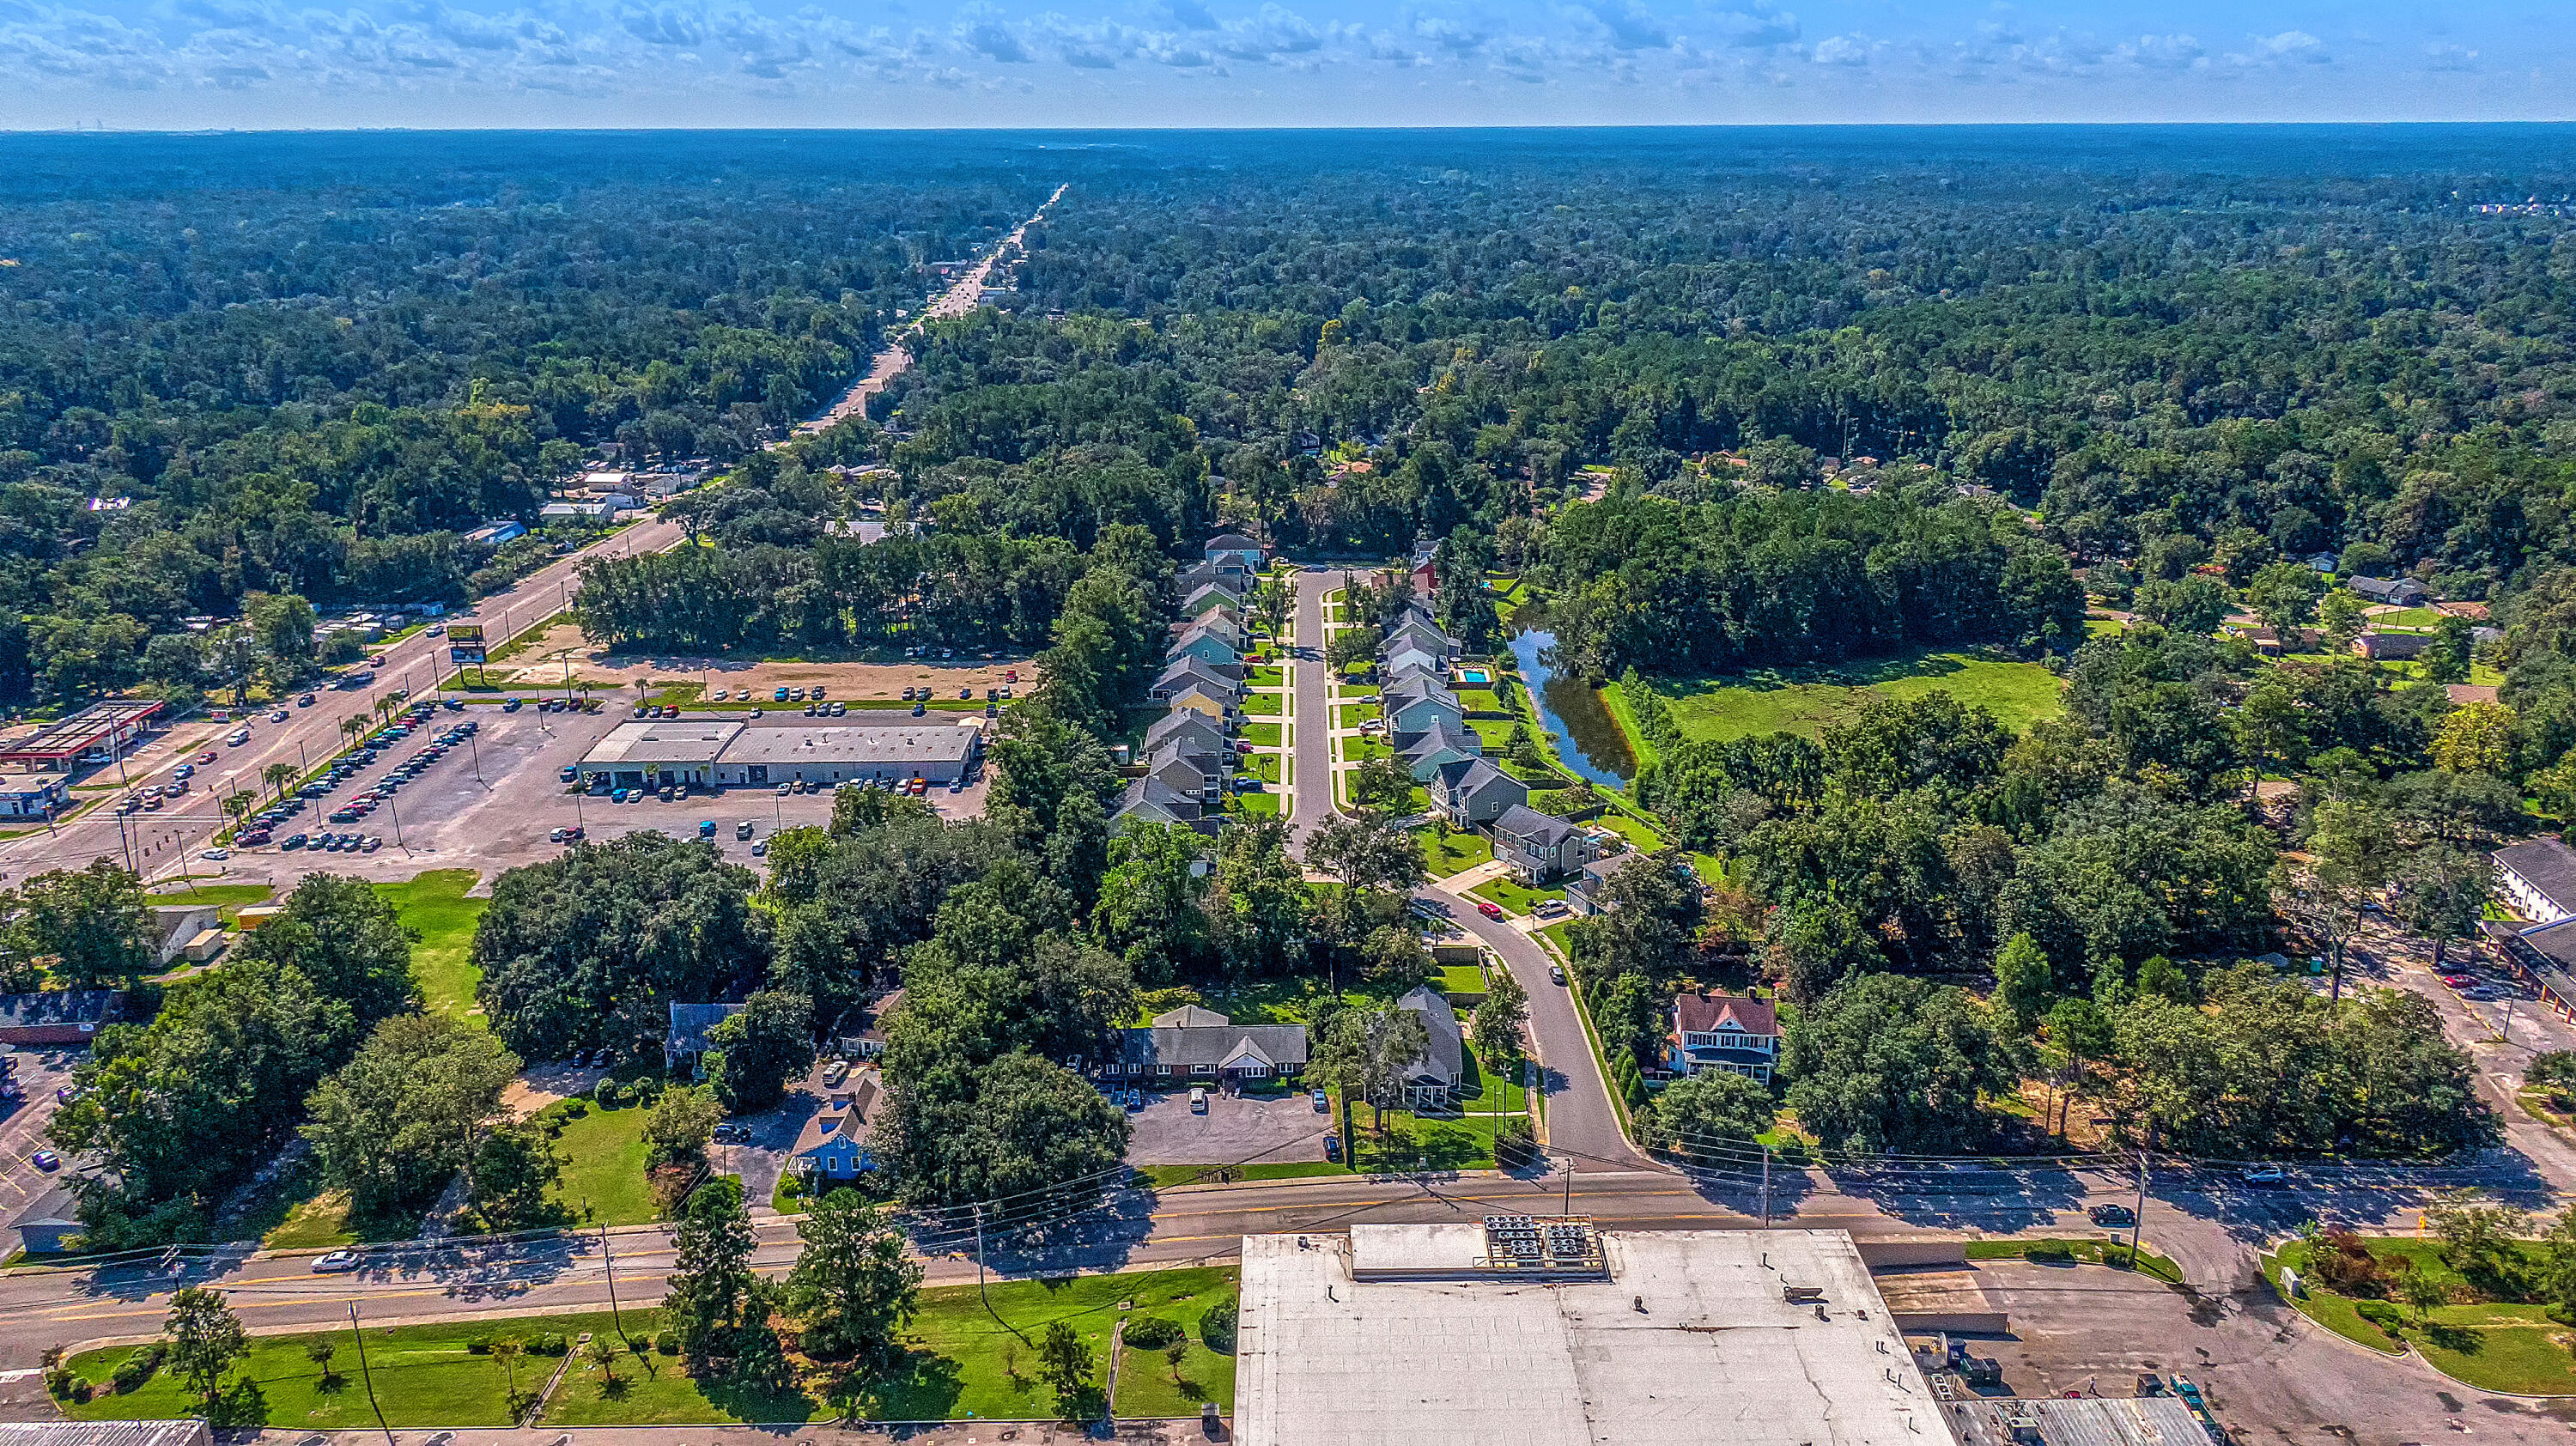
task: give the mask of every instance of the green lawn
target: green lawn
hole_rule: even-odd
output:
[[[960,1419],[970,1413],[983,1418],[1018,1419],[1046,1417],[1056,1410],[1055,1394],[1037,1380],[1036,1341],[1053,1321],[1069,1322],[1094,1352],[1098,1379],[1105,1382],[1108,1346],[1121,1301],[1133,1302],[1133,1314],[1166,1315],[1186,1323],[1194,1335],[1207,1310],[1235,1295],[1236,1271],[1200,1268],[1039,1281],[994,1282],[989,1288],[989,1309],[972,1286],[923,1291],[923,1307],[906,1338],[912,1350],[912,1369],[863,1393],[858,1403],[867,1418],[894,1420]],[[1221,1383],[1207,1381],[1224,1409],[1232,1409],[1231,1370]]]
[[[633,1102],[608,1110],[585,1098],[551,1104],[539,1117],[541,1121],[564,1123],[555,1143],[564,1160],[563,1174],[551,1197],[583,1224],[632,1224],[653,1221],[658,1215],[646,1175],[647,1148],[641,1135],[649,1109]]]
[[[428,1010],[462,1020],[482,1021],[475,997],[480,975],[470,956],[476,925],[490,900],[465,896],[480,878],[473,869],[427,871],[406,883],[376,885],[377,892],[392,904],[401,922],[417,936],[413,957],[413,976],[420,986]]]
[[[1344,703],[1336,708],[1336,728],[1348,730],[1357,727],[1363,722],[1380,717],[1378,705],[1374,702]]]
[[[1197,1417],[1204,1402],[1215,1400],[1223,1411],[1231,1411],[1234,1397],[1236,1363],[1234,1355],[1211,1350],[1186,1310],[1174,1319],[1186,1319],[1185,1352],[1176,1364],[1163,1351],[1122,1347],[1114,1414],[1125,1419]]]
[[[471,1337],[608,1330],[610,1316],[604,1313],[367,1329],[366,1362],[377,1402],[391,1427],[491,1427],[508,1425],[505,1368],[490,1355],[468,1352]],[[341,1346],[332,1363],[335,1379],[327,1386],[304,1346],[319,1333],[255,1336],[238,1372],[232,1403],[244,1418],[281,1430],[369,1430],[375,1425],[349,1330],[327,1332]],[[64,1408],[78,1420],[130,1420],[199,1415],[198,1402],[166,1368],[129,1395],[98,1394],[89,1404]],[[85,1379],[101,1383],[132,1348],[120,1346],[80,1353],[68,1363]],[[542,1380],[555,1362],[529,1355],[514,1366],[523,1389]]]
[[[2392,1303],[2398,1315],[2394,1328],[2384,1328],[2360,1315],[2360,1302],[2325,1289],[2309,1277],[2306,1297],[2292,1304],[2323,1326],[2375,1350],[2392,1353],[2399,1345],[2412,1346],[2435,1368],[2477,1389],[2527,1395],[2576,1395],[2576,1361],[2563,1343],[2567,1329],[2548,1318],[2546,1306],[2535,1302],[2486,1300],[2435,1307],[2421,1320],[2412,1306]],[[2364,1241],[2371,1253],[2385,1262],[2408,1261],[2457,1295],[2477,1295],[2475,1288],[2442,1260],[2438,1243],[2429,1239],[2372,1237]],[[2313,1247],[2301,1240],[2260,1262],[2266,1278],[2277,1287],[2284,1263],[2306,1272]],[[2520,1242],[2523,1272],[2535,1276],[2544,1263],[2538,1243]]]
[[[1666,846],[1667,840],[1644,822],[1615,808],[1609,808],[1593,821],[1597,826],[1618,834],[1640,851],[1654,852]]]
[[[1428,828],[1416,831],[1428,871],[1435,877],[1446,878],[1490,861],[1493,855],[1490,841],[1482,834],[1453,831],[1443,839]]]
[[[1565,896],[1561,886],[1535,890],[1526,888],[1507,877],[1490,880],[1470,891],[1473,896],[1491,901],[1503,907],[1507,914],[1516,916],[1530,913],[1538,902],[1551,899],[1562,900]]]
[[[1285,755],[1277,753],[1254,754],[1246,761],[1247,772],[1274,786],[1282,782],[1282,772]]]
[[[1945,690],[1964,705],[1984,707],[2016,732],[2063,712],[2063,684],[2041,664],[1998,660],[1963,652],[1928,652],[1825,668],[1777,670],[1715,678],[1658,681],[1655,686],[1684,738],[1723,740],[1784,730],[1809,736],[1856,714],[1870,690],[1899,699]]]
[[[1289,711],[1287,701],[1290,695],[1282,693],[1250,693],[1243,698],[1240,705],[1241,711],[1248,716],[1278,716]]]
[[[220,916],[229,921],[241,907],[261,903],[275,893],[272,884],[191,884],[178,889],[153,893],[147,901],[155,905],[217,905]]]
[[[1484,969],[1475,965],[1449,965],[1440,967],[1437,986],[1446,995],[1480,997],[1488,991],[1488,981]]]
[[[721,1386],[703,1388],[677,1357],[651,1353],[640,1359],[624,1353],[608,1374],[585,1358],[575,1359],[540,1419],[548,1427],[611,1425],[695,1425],[797,1422],[827,1419],[833,1414],[827,1404],[804,1392],[742,1392]],[[660,1310],[626,1311],[623,1324],[633,1338],[648,1339],[663,1321]]]
[[[1461,689],[1457,694],[1462,708],[1469,712],[1506,712],[1503,702],[1493,691],[1484,689]]]
[[[1277,722],[1262,722],[1243,725],[1242,737],[1257,747],[1277,748],[1283,746],[1283,725]]]
[[[2061,1247],[2073,1260],[2093,1264],[2125,1262],[2128,1258],[2127,1243],[2098,1239],[2045,1240],[2005,1239],[1969,1241],[1965,1249],[1969,1259],[2030,1259],[2035,1251],[2042,1260]],[[2144,1274],[2177,1286],[2183,1283],[2178,1264],[2151,1251],[2141,1250],[2137,1258]]]
[[[300,1186],[281,1190],[281,1198],[292,1200],[281,1219],[260,1238],[263,1248],[274,1250],[326,1250],[359,1243],[410,1239],[417,1235],[423,1218],[420,1212],[407,1212],[383,1219],[351,1218],[347,1193],[339,1191],[317,1191],[308,1177]]]
[[[1281,810],[1281,796],[1273,791],[1232,795],[1227,805],[1227,811],[1250,816],[1277,815]]]
[[[1346,1165],[1317,1160],[1304,1162],[1286,1161],[1224,1166],[1227,1182],[1284,1180],[1352,1174]],[[1207,1165],[1138,1166],[1136,1172],[1153,1188],[1166,1188],[1216,1181],[1219,1167]]]
[[[1285,669],[1275,666],[1261,666],[1252,669],[1247,678],[1247,685],[1256,688],[1267,687],[1274,688],[1286,686]]]

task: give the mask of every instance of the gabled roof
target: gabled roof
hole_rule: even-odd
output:
[[[1562,843],[1577,832],[1576,826],[1564,819],[1540,813],[1523,805],[1514,805],[1500,816],[1492,826],[1496,835],[1505,835],[1544,847],[1553,847]]]
[[[837,1142],[861,1142],[867,1132],[878,1097],[878,1091],[872,1074],[857,1081],[855,1087],[832,1099],[807,1120],[790,1152],[792,1158],[804,1157]]]
[[[1464,710],[1457,696],[1445,688],[1423,682],[1410,681],[1381,689],[1381,713],[1391,717],[1397,711],[1428,702],[1462,715]]]
[[[744,1010],[741,1003],[692,1004],[673,1002],[668,1005],[668,1028],[665,1048],[674,1053],[703,1053],[708,1047],[706,1035],[718,1022]]]
[[[1711,993],[1680,995],[1674,1002],[1674,1020],[1678,1033],[1713,1033],[1730,1030],[1756,1036],[1776,1036],[1779,1032],[1776,1011],[1772,1005],[1745,997]]]
[[[1181,1028],[1222,1027],[1230,1023],[1229,1016],[1194,1003],[1154,1016],[1151,1021],[1152,1026],[1158,1028]]]
[[[1202,803],[1197,797],[1182,793],[1158,779],[1148,776],[1133,780],[1123,794],[1113,817],[1124,820],[1138,820],[1170,824],[1188,824],[1202,816]]]
[[[1427,1038],[1425,1060],[1417,1060],[1412,1073],[1424,1073],[1420,1066],[1427,1062],[1443,1080],[1463,1080],[1465,1055],[1463,1036],[1454,1010],[1444,995],[1422,984],[1397,1000],[1396,1007],[1416,1014],[1421,1019]]]
[[[1442,767],[1439,774],[1445,788],[1457,795],[1472,798],[1498,786],[1509,792],[1517,792],[1516,804],[1526,800],[1529,792],[1526,785],[1504,773],[1482,758],[1452,761]]]
[[[1176,1074],[1186,1074],[1199,1067],[1240,1068],[1255,1060],[1274,1072],[1282,1066],[1304,1066],[1308,1057],[1308,1039],[1303,1025],[1164,1025],[1159,1018],[1153,1027],[1115,1030],[1110,1046],[1122,1062],[1148,1073],[1157,1065],[1169,1065]]]
[[[1202,746],[1209,751],[1223,752],[1228,743],[1224,731],[1201,714],[1192,710],[1178,709],[1150,725],[1143,738],[1149,754],[1171,743]]]
[[[1239,652],[1243,631],[1232,623],[1221,619],[1194,621],[1172,639],[1167,653],[1175,653],[1204,639],[1216,641],[1231,653]]]
[[[1263,544],[1240,534],[1228,532],[1210,539],[1205,545],[1204,551],[1222,551],[1259,550]]]
[[[1169,660],[1157,676],[1156,688],[1168,689],[1185,681],[1196,681],[1228,696],[1232,695],[1240,681],[1240,667],[1234,669],[1237,676],[1229,677],[1223,666],[1208,663],[1185,654]]]
[[[2559,839],[2544,837],[2495,850],[2492,857],[2496,864],[2512,871],[2557,907],[2576,915],[2576,850]]]
[[[1400,751],[1408,759],[1417,760],[1446,749],[1473,756],[1481,756],[1481,738],[1471,730],[1443,721],[1434,723],[1413,742]]]
[[[1189,697],[1199,697],[1228,709],[1235,707],[1234,691],[1229,687],[1194,678],[1174,686],[1167,695],[1167,701],[1178,702]]]

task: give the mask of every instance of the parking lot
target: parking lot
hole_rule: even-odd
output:
[[[21,1086],[22,1099],[0,1102],[0,1221],[14,1221],[31,1203],[51,1190],[67,1172],[39,1170],[32,1156],[47,1145],[41,1134],[58,1108],[55,1091],[71,1082],[73,1068],[85,1054],[84,1049],[19,1049],[6,1051],[15,1062],[11,1074]]]
[[[383,750],[378,762],[316,801],[277,832],[354,831],[384,839],[375,853],[288,851],[274,846],[237,850],[221,862],[191,861],[196,876],[289,885],[309,872],[336,872],[383,880],[407,879],[427,868],[473,868],[488,875],[559,854],[564,845],[548,840],[554,830],[578,827],[594,842],[647,828],[694,840],[702,821],[716,824],[716,843],[728,859],[753,866],[768,837],[781,827],[827,824],[834,805],[830,792],[782,795],[767,787],[738,787],[664,802],[657,794],[626,803],[569,789],[560,776],[630,713],[624,710],[553,713],[476,702],[458,713],[441,708],[430,726]],[[361,823],[341,825],[325,822],[328,813],[387,774],[460,716],[481,722],[479,733],[435,762]],[[934,789],[927,801],[945,818],[972,817],[983,808],[987,773],[958,795]],[[737,837],[742,822],[753,824],[751,838]]]
[[[1145,1108],[1129,1112],[1133,1126],[1127,1161],[1137,1166],[1301,1162],[1323,1160],[1323,1137],[1333,1130],[1333,1116],[1315,1111],[1305,1092],[1227,1097],[1211,1085],[1206,1114],[1192,1113],[1187,1089],[1145,1093]]]

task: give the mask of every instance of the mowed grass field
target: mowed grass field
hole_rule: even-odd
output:
[[[1688,680],[1656,680],[1653,690],[1665,701],[1677,728],[1691,740],[1724,740],[1783,731],[1814,737],[1826,727],[1855,717],[1873,693],[1903,700],[1945,690],[1964,705],[1983,707],[2016,733],[2064,712],[2063,683],[2043,665],[1962,652],[1924,652],[1825,667],[1773,670]]]
[[[480,875],[471,868],[427,871],[404,883],[380,883],[374,887],[392,905],[402,923],[417,934],[413,955],[413,975],[422,990],[427,1011],[479,1024],[483,1019],[474,1000],[480,975],[470,956],[477,923],[490,900],[466,897]]]

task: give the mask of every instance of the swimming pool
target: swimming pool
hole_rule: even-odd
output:
[[[1461,667],[1456,674],[1461,682],[1473,686],[1485,686],[1491,683],[1491,674],[1485,667]]]

